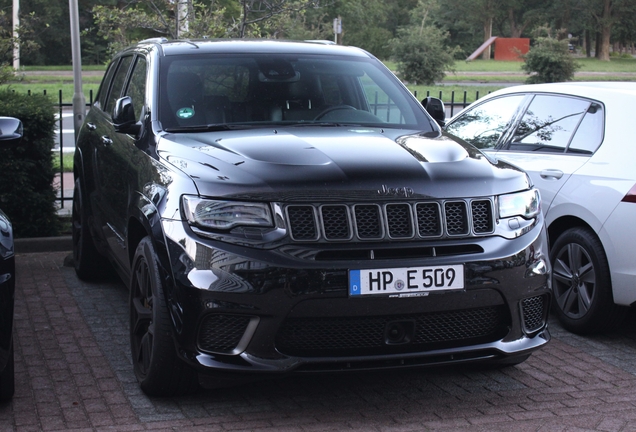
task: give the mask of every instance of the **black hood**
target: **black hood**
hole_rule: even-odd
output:
[[[525,174],[512,166],[501,162],[495,164],[473,147],[446,134],[431,138],[417,133],[395,136],[396,131],[373,128],[315,127],[291,127],[275,129],[260,129],[233,131],[171,134],[164,136],[160,143],[159,151],[170,163],[190,176],[203,196],[283,201],[368,199],[375,200],[383,196],[390,200],[399,197],[428,198],[477,197],[494,195],[527,189],[529,185]]]

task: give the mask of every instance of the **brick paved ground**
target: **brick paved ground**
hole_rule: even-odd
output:
[[[16,395],[10,404],[0,405],[0,431],[116,430],[295,431],[430,431],[635,431],[636,426],[636,319],[632,315],[621,332],[590,338],[574,336],[552,325],[553,341],[521,365],[500,370],[458,368],[454,369],[335,376],[299,377],[268,381],[172,399],[151,399],[142,394],[135,381],[128,351],[127,316],[127,291],[121,283],[84,284],[76,279],[72,268],[62,266],[67,252],[23,254],[17,257],[18,290],[16,294],[15,340],[16,358]]]

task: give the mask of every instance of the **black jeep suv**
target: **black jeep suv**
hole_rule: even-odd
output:
[[[503,162],[495,163],[471,146],[446,135],[418,101],[382,63],[363,50],[319,42],[168,40],[146,40],[118,54],[112,61],[77,140],[73,218],[75,268],[80,279],[91,279],[112,265],[130,288],[130,338],[134,370],[143,390],[152,396],[185,393],[200,385],[212,387],[249,378],[292,372],[317,372],[410,367],[474,361],[517,363],[550,340],[546,325],[550,294],[549,268],[539,195],[524,172]],[[427,100],[428,105],[439,107],[439,101]]]

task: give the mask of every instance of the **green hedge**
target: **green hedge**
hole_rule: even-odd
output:
[[[11,219],[16,237],[39,237],[58,235],[59,223],[55,207],[56,193],[53,186],[54,172],[52,164],[52,152],[56,122],[53,102],[49,97],[42,95],[28,95],[15,93],[10,90],[2,90],[0,94],[0,115],[15,117],[23,121],[24,135],[21,144],[14,148],[0,148],[0,207]]]

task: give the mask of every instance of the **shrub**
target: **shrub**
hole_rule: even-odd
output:
[[[55,114],[52,101],[44,95],[27,95],[13,92],[9,90],[2,90],[0,94],[0,115],[15,117],[23,121],[24,135],[21,144],[14,148],[0,148],[0,207],[11,219],[16,237],[29,237],[52,236],[58,234],[58,221],[55,205],[56,194],[52,185],[54,177],[52,162],[52,148],[54,144]]]
[[[548,36],[546,37],[539,37],[528,53],[523,56],[525,62],[521,67],[526,73],[531,74],[525,81],[530,84],[571,81],[574,76],[574,72],[581,66],[574,59],[569,52],[568,45],[568,40],[558,40]]]
[[[443,79],[446,71],[452,70],[455,62],[454,57],[457,48],[448,48],[445,44],[448,35],[444,31],[433,26],[419,27],[415,25],[399,29],[397,38],[390,41],[393,57],[397,64],[397,73],[402,79],[411,83],[430,85]]]

